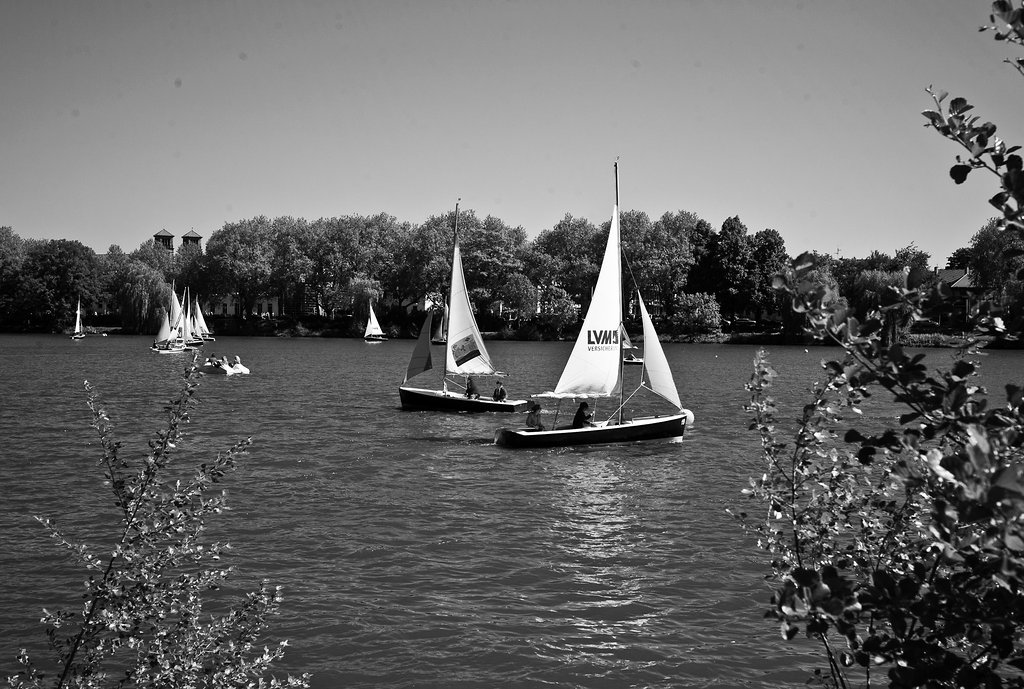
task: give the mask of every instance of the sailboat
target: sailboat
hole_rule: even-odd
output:
[[[80,298],[79,297],[76,313],[76,321],[73,334],[69,337],[73,340],[78,340],[86,338],[82,321]]]
[[[216,341],[206,322],[198,301],[198,297],[194,297],[193,301],[192,316],[194,332],[204,341]]]
[[[364,333],[364,340],[369,343],[379,342],[383,342],[388,340],[387,336],[385,335],[378,322],[372,305],[372,301],[369,302],[369,315],[367,324]]]
[[[447,340],[446,332],[448,308],[445,304],[443,317],[439,319],[431,339],[431,344],[445,345]]]
[[[526,410],[528,400],[495,400],[483,397],[468,397],[462,389],[454,392],[448,389],[449,376],[465,376],[467,389],[472,376],[500,376],[505,375],[494,368],[473,314],[466,285],[458,240],[458,205],[456,203],[451,282],[448,309],[448,325],[445,342],[444,369],[442,375],[442,386],[440,390],[411,387],[406,384],[412,378],[430,369],[429,358],[431,314],[427,318],[413,353],[405,379],[399,389],[403,409],[413,409],[461,412],[512,412]]]
[[[196,310],[193,309],[192,300],[189,299],[189,291],[187,287],[184,292],[182,301],[183,307],[182,331],[185,345],[194,347],[204,345],[204,339],[201,335],[198,326],[196,318]]]
[[[532,428],[500,428],[495,435],[496,445],[517,448],[598,444],[681,437],[693,419],[693,413],[683,408],[666,358],[644,302],[637,293],[644,333],[646,367],[644,371],[646,378],[628,399],[622,399],[623,360],[620,225],[619,216],[617,162],[615,168],[616,193],[608,239],[593,296],[581,330],[554,390],[534,397],[592,400],[603,398],[618,398],[617,407],[609,417],[577,428],[567,427],[540,430]],[[642,389],[647,389],[673,406],[674,411],[668,415],[630,418],[624,413],[624,405]]]
[[[186,351],[185,345],[174,337],[169,318],[168,313],[164,311],[161,325],[151,347],[152,351],[163,354],[176,353]]]
[[[632,344],[624,326],[621,330],[622,346],[623,352],[623,363],[626,365],[644,365],[644,360],[642,356],[639,357],[634,354],[633,350],[638,348]]]
[[[151,349],[161,354],[191,351],[194,349],[186,344],[186,336],[185,315],[175,291],[172,285],[170,313],[164,312],[163,321]]]

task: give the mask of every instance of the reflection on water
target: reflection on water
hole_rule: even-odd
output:
[[[215,352],[241,356],[253,374],[205,378],[178,462],[199,462],[242,437],[253,436],[254,446],[227,483],[232,510],[210,522],[210,536],[230,540],[239,589],[250,589],[263,577],[285,588],[283,614],[272,622],[273,637],[291,640],[284,668],[315,672],[313,687],[693,687],[802,685],[815,661],[802,641],[784,647],[762,616],[770,594],[762,583],[763,559],[724,511],[741,502],[740,491],[759,469],[759,439],[746,429],[744,385],[750,374],[755,347],[665,345],[684,403],[697,417],[682,442],[515,452],[492,445],[495,428],[517,421],[516,415],[458,415],[400,411],[397,392],[414,342],[399,340],[368,347],[360,340],[218,338]],[[13,672],[17,648],[43,649],[39,609],[77,602],[79,573],[67,566],[30,515],[58,515],[75,533],[100,533],[115,520],[95,461],[99,458],[81,387],[85,378],[96,384],[129,451],[145,453],[145,440],[158,426],[186,359],[149,353],[146,338],[107,337],[72,343],[64,337],[0,337],[0,387],[13,392],[0,407],[0,430],[5,440],[0,472],[6,500],[0,501],[0,573],[8,583],[0,589],[0,671]],[[505,383],[514,398],[550,389],[572,343],[492,342],[491,355],[513,374]],[[771,356],[781,375],[778,397],[798,409],[826,350],[779,348]],[[1000,352],[984,362],[994,380],[1019,376],[1020,355]]]

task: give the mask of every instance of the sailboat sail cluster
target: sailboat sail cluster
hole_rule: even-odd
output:
[[[638,292],[645,346],[645,368],[640,387],[650,390],[674,406],[674,411],[669,415],[628,419],[623,418],[623,352],[626,342],[622,320],[622,295],[621,245],[616,163],[616,199],[612,212],[609,234],[592,300],[573,348],[554,390],[535,396],[559,399],[618,398],[617,413],[606,420],[578,427],[539,429],[499,429],[495,435],[495,443],[509,447],[540,447],[625,442],[682,436],[688,423],[692,423],[693,414],[682,406],[673,377],[648,311]]]
[[[162,322],[151,349],[159,353],[172,353],[189,351],[209,340],[214,340],[202,314],[197,298],[190,300],[187,287],[180,301],[172,285],[169,309],[164,312]]]

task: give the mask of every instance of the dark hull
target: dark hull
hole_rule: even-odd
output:
[[[388,337],[383,335],[369,335],[364,337],[364,341],[368,343],[385,342],[388,340]]]
[[[683,436],[686,426],[684,413],[670,416],[642,418],[621,424],[577,429],[566,428],[553,430],[540,431],[525,429],[499,429],[495,435],[495,444],[511,448],[537,448],[632,442]]]
[[[436,411],[477,413],[486,412],[515,412],[526,411],[528,400],[507,400],[503,403],[484,398],[474,399],[466,398],[463,394],[445,393],[440,390],[432,390],[413,388],[402,386],[399,390],[403,410],[432,410]]]

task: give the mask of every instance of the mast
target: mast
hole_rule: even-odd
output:
[[[454,272],[455,270],[454,259],[458,241],[458,232],[459,204],[462,198],[459,197],[456,204],[453,237],[452,270],[449,287],[449,296],[448,303],[452,304],[454,284]],[[445,345],[446,349],[444,360],[442,381],[444,390],[447,390],[447,348],[451,345],[450,338],[450,333],[446,333]]]
[[[623,416],[623,405],[624,369],[622,337],[624,330],[622,319],[623,314],[622,293],[622,273],[620,264],[618,280],[619,284],[618,292],[620,321],[619,326],[618,349],[619,385],[618,423],[621,425]],[[616,216],[619,216],[619,199],[617,158],[613,165],[615,185],[615,210]],[[620,223],[619,234],[619,245],[617,249],[619,252],[621,262],[621,225]]]

